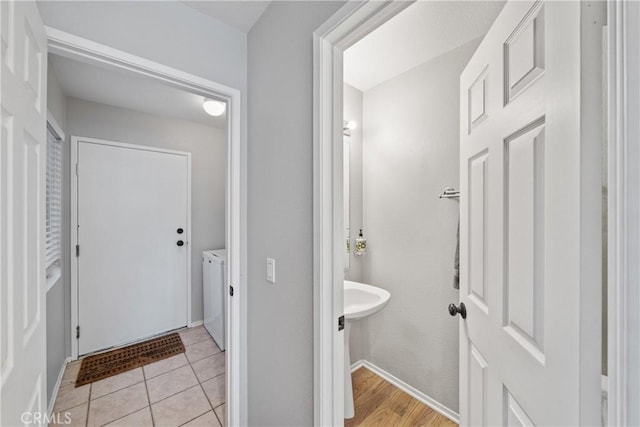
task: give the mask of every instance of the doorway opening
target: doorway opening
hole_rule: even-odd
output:
[[[317,381],[316,422],[359,424],[357,395],[353,413],[349,405],[348,370],[364,367],[365,382],[374,374],[454,422],[492,424],[506,406],[522,417],[540,421],[545,415],[556,420],[575,415],[598,423],[607,410],[601,406],[601,353],[606,347],[601,335],[604,283],[600,271],[607,248],[602,246],[602,189],[601,174],[603,119],[603,33],[607,10],[603,3],[563,8],[555,4],[539,2],[503,2],[471,15],[488,18],[487,27],[474,39],[464,40],[377,82],[370,76],[400,66],[402,60],[388,60],[382,37],[359,53],[356,48],[417,9],[421,4],[346,6],[315,33],[316,179],[317,247],[316,304]],[[564,324],[566,336],[576,340],[571,360],[561,374],[546,373],[550,378],[574,381],[566,393],[577,410],[535,406],[523,391],[514,391],[523,380],[501,371],[500,366],[549,366],[565,357],[567,350],[553,347],[555,329],[549,325]],[[562,117],[551,98],[567,102],[566,124],[578,117],[592,119],[575,123],[567,146],[583,159],[574,161],[555,151],[558,128],[546,126]],[[583,199],[570,201],[551,185],[559,159],[567,162],[557,173],[572,169],[575,190]],[[374,304],[374,290],[352,291],[350,280],[386,290],[390,295],[364,316],[359,316],[352,299],[363,298]],[[475,345],[482,316],[495,320],[498,354],[488,358],[485,344]],[[582,88],[541,93],[559,82],[557,70],[582,67]],[[580,304],[573,309],[577,322],[553,321],[555,302],[580,294]],[[552,253],[568,241],[581,242],[561,252],[572,256],[575,268],[561,281]],[[550,235],[569,208],[583,223],[558,243]],[[464,21],[464,12],[441,13],[435,21],[460,35],[479,24],[447,23],[447,19]],[[562,58],[549,40],[560,35],[570,38],[575,58]],[[493,388],[495,403],[485,407],[474,401],[498,377],[504,388]],[[355,53],[388,61],[380,66],[365,65],[352,73]],[[445,61],[465,49],[469,50],[456,71],[446,71]],[[482,3],[449,2],[444,8],[467,10]],[[573,294],[559,292],[551,283],[571,283]],[[422,37],[418,51],[427,50],[436,37]],[[352,335],[328,328],[334,318]],[[403,44],[387,42],[397,53],[412,49]],[[539,91],[538,108],[517,107],[533,101]],[[528,259],[533,267],[530,275],[519,261]],[[534,147],[527,161],[519,149]],[[520,209],[528,198],[534,208],[527,212]],[[397,27],[410,33],[409,18]],[[460,212],[460,247],[455,247]],[[588,367],[579,372],[575,368],[577,359]],[[332,389],[332,403],[320,398]],[[545,214],[535,212],[544,200]],[[527,177],[525,165],[535,165]],[[450,74],[454,84],[447,94]],[[461,291],[452,288],[459,279]],[[351,352],[350,361],[340,358]]]
[[[174,331],[179,332],[186,351],[157,368],[139,369],[146,384],[184,371],[199,389],[173,390],[172,394],[189,391],[208,411],[222,423],[237,423],[240,416],[240,352],[242,323],[239,310],[243,286],[240,280],[241,211],[240,175],[240,94],[237,90],[49,28],[49,78],[56,86],[63,104],[66,145],[63,161],[65,188],[71,188],[63,199],[63,239],[67,250],[63,260],[67,266],[60,307],[53,305],[49,310],[59,310],[59,328],[73,360],[84,355]],[[226,250],[226,275],[216,286],[219,302],[215,334],[203,326],[204,314],[213,308],[203,297],[203,252]],[[152,392],[147,403],[149,415],[168,397]],[[207,100],[221,111],[208,114],[204,105]],[[139,384],[134,370],[127,387]],[[53,393],[60,391],[59,380]]]
[[[387,382],[388,396],[410,397],[409,406],[414,407],[412,425],[420,418],[448,425],[458,424],[459,333],[457,320],[448,316],[447,307],[450,303],[458,304],[457,233],[459,219],[460,161],[459,133],[460,75],[504,6],[504,2],[460,2],[422,3],[417,1],[344,51],[344,120],[358,123],[345,139],[349,147],[351,168],[348,181],[352,189],[345,201],[353,214],[344,221],[354,225],[352,248],[345,270],[345,279],[388,290],[390,302],[373,315],[346,321],[345,350],[349,350],[355,394],[349,399],[349,384],[345,386],[345,425],[358,425],[365,421],[369,410],[363,405],[368,388],[359,384],[373,375]],[[359,235],[369,243],[365,252],[356,242]],[[345,292],[345,307],[349,306],[352,295]],[[397,325],[405,325],[406,330],[398,335]],[[394,405],[390,397],[386,404]]]

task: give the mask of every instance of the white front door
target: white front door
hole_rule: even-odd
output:
[[[0,113],[1,127],[0,150],[0,342],[0,425],[7,426],[35,424],[46,424],[41,416],[46,415],[47,402],[46,389],[46,310],[45,255],[44,251],[45,233],[46,117],[46,71],[47,67],[46,36],[35,3],[0,1],[1,58],[0,73]]]
[[[508,1],[461,76],[461,261],[460,302],[466,305],[466,320],[460,319],[460,425],[598,425],[600,409],[600,239],[599,217],[600,213],[600,133],[584,131],[602,120],[599,97],[590,95],[602,83],[593,77],[600,73],[599,37],[590,38],[594,31],[600,33],[602,22],[585,12],[590,5],[573,2]]]
[[[184,153],[157,151],[141,146],[109,143],[105,141],[78,139],[77,156],[78,292],[79,355],[137,340],[187,325],[188,299],[187,277],[189,265],[187,246],[188,222],[189,156]]]

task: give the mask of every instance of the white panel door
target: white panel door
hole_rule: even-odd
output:
[[[44,249],[45,233],[46,115],[46,35],[34,2],[0,1],[1,58],[0,73],[0,113],[1,127],[0,150],[0,376],[0,425],[7,426],[42,424],[47,405],[46,390],[46,345],[45,312],[46,294]]]
[[[187,270],[189,263],[187,256],[187,228],[189,176],[189,157],[183,154],[155,151],[136,146],[79,140],[77,146],[78,182],[77,186],[78,258],[78,324],[80,328],[79,347],[80,355],[137,340],[187,325]]]
[[[590,425],[599,423],[599,278],[586,275],[585,265],[601,263],[597,239],[584,238],[590,234],[599,236],[598,224],[589,229],[590,221],[601,213],[586,202],[592,196],[599,197],[599,184],[590,188],[585,176],[599,173],[599,135],[588,137],[581,134],[584,120],[602,120],[600,115],[589,117],[582,112],[584,102],[597,106],[601,99],[588,99],[582,68],[581,31],[593,23],[585,21],[580,2],[508,1],[461,76],[461,273],[460,302],[466,305],[466,320],[460,318],[460,425]],[[589,170],[588,158],[595,159],[596,168]]]

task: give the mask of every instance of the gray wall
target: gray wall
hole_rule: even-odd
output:
[[[272,2],[248,35],[248,239],[248,421],[250,425],[299,426],[313,424],[313,288],[312,141],[312,105],[313,83],[312,56],[312,32],[340,7],[342,2]],[[265,282],[266,257],[276,258],[277,284]]]
[[[57,79],[51,63],[48,61],[47,80],[47,108],[59,125],[64,129],[66,126],[66,97]]]
[[[201,254],[203,250],[225,248],[225,197],[226,175],[226,131],[192,122],[165,117],[160,117],[68,97],[67,122],[68,135],[96,138],[187,152],[192,152],[192,264],[192,321],[203,320]]]
[[[246,35],[239,30],[211,18],[179,2],[147,1],[39,1],[38,6],[45,25],[161,63],[244,91],[246,84]]]
[[[351,133],[351,137],[345,137],[345,141],[348,141],[350,146],[350,160],[349,164],[350,172],[350,180],[349,184],[350,196],[350,233],[352,250],[350,256],[350,267],[345,273],[345,279],[356,281],[361,281],[362,271],[362,257],[357,257],[352,254],[355,247],[355,240],[359,231],[363,226],[363,202],[362,204],[363,187],[362,176],[363,146],[362,142],[363,116],[362,110],[363,106],[363,93],[359,90],[345,83],[343,89],[343,114],[344,120],[352,120],[356,121],[357,127]]]
[[[601,155],[602,203],[602,339],[601,352],[602,364],[601,373],[608,376],[608,147],[608,75],[608,69],[604,65],[602,80],[602,99],[603,125]],[[604,42],[603,55],[609,54],[606,46],[607,38],[604,36]],[[606,56],[604,56],[603,61],[606,65]]]
[[[457,200],[437,199],[444,187],[459,187],[459,75],[480,42],[479,38],[364,92],[364,229],[369,251],[364,257],[363,272],[364,282],[387,289],[391,294],[390,302],[382,311],[368,319],[361,329],[365,358],[453,410],[458,411],[458,321],[447,314],[447,305],[458,300],[458,291],[451,288],[459,204]]]
[[[363,92],[345,83],[343,87],[343,116],[345,120],[355,120],[357,124],[356,129],[352,131],[352,136],[344,139],[350,142],[350,219],[351,241],[350,268],[345,273],[345,279],[362,282],[362,265],[364,260],[362,256],[357,257],[352,254],[355,248],[355,240],[358,235],[359,229],[363,228],[363,137]],[[366,347],[363,341],[365,322],[359,321],[352,323],[350,339],[350,356],[353,362],[366,358]]]
[[[46,328],[47,344],[47,402],[51,398],[52,392],[63,364],[69,353],[69,323],[66,322],[69,309],[69,302],[66,285],[69,275],[68,262],[68,253],[64,250],[61,256],[61,276],[57,281],[47,292]],[[47,107],[58,124],[66,133],[66,99],[50,65],[47,76]],[[68,234],[65,227],[66,218],[64,214],[68,212],[63,206],[63,226],[62,245],[68,244]],[[63,184],[62,193],[63,203],[68,197],[68,187]],[[63,158],[68,151],[67,143],[63,142]]]

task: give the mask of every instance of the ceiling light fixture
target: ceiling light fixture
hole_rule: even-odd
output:
[[[212,116],[220,116],[225,113],[226,109],[226,103],[220,101],[208,99],[205,98],[202,106],[206,113]]]

